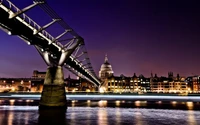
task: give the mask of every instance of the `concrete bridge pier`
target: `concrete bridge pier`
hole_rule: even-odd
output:
[[[44,109],[49,108],[53,109],[54,108],[61,108],[66,109],[67,107],[67,103],[65,90],[64,79],[64,75],[62,66],[56,66],[52,67],[48,67],[47,70],[44,82],[43,90],[41,96],[39,104],[39,109]]]

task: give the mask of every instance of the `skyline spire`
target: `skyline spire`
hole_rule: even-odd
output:
[[[105,59],[104,63],[108,63],[108,58],[106,53],[105,55]]]

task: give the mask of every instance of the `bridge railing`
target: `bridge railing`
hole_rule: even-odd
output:
[[[24,13],[21,14],[17,17],[21,18],[19,20],[33,30],[35,30],[33,29],[37,30],[41,29],[41,26],[34,21]],[[1,0],[0,3],[1,4],[7,7],[9,11],[10,14],[13,14],[17,12],[21,11],[21,10],[8,0]],[[45,37],[49,40],[47,41],[53,41],[55,38],[46,31],[44,30],[43,29],[40,33]],[[59,45],[57,44],[58,46],[62,46],[59,44]]]

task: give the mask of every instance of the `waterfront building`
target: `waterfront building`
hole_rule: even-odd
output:
[[[99,77],[102,82],[105,81],[106,78],[111,77],[114,73],[112,69],[112,67],[110,63],[109,64],[107,55],[105,55],[105,59],[103,64],[101,66],[99,73]]]
[[[31,91],[31,78],[0,78],[0,92],[16,91]]]
[[[186,81],[188,85],[188,91],[190,91],[190,93],[199,93],[200,91],[200,76],[196,75],[194,76],[190,76],[186,78]]]
[[[151,76],[150,81],[151,81],[150,84],[151,92],[164,93],[188,93],[187,81],[186,83],[185,78],[186,77],[180,77],[178,73],[176,77],[174,77],[172,72],[169,72],[168,75],[168,77],[162,77],[164,76],[158,77],[156,73],[155,76]]]
[[[43,88],[44,81],[46,73],[47,72],[40,72],[36,70],[34,70],[31,78],[0,78],[0,92],[17,92],[21,91],[32,92],[42,92]],[[66,87],[66,91],[70,92],[83,91],[91,92],[97,90],[95,86],[91,83],[86,80],[81,78],[77,79],[71,79],[69,75],[69,77],[65,79],[64,80]]]
[[[123,75],[117,76],[111,76],[107,78],[106,79],[103,83],[101,87],[101,89],[105,92],[123,93],[140,93],[149,92],[150,90],[150,78],[146,78],[142,75],[140,75],[137,77],[135,73],[134,73],[133,77],[127,77],[122,74]]]
[[[138,85],[139,83],[140,87],[140,91],[146,93],[146,92],[150,92],[151,91],[150,86],[150,78],[145,77],[141,74],[141,76],[140,74],[138,78],[138,82],[136,82],[135,87],[137,83]],[[136,89],[137,89],[137,88],[136,87]]]

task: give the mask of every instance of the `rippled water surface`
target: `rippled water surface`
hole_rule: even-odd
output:
[[[159,109],[155,109],[133,108],[122,108],[100,107],[68,107],[67,112],[51,111],[53,110],[41,111],[39,112],[37,106],[0,106],[0,125],[54,125],[52,124],[59,125],[97,125],[123,125],[127,124],[138,125],[200,125],[200,111],[186,110],[177,110]]]

